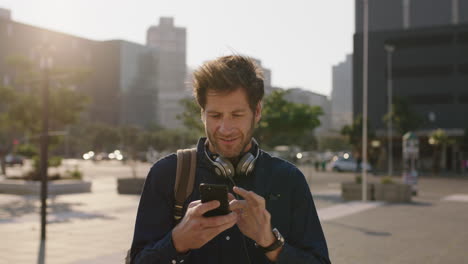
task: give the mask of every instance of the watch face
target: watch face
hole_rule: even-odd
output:
[[[278,240],[282,243],[284,243],[284,239],[280,233],[275,227],[273,230],[272,230],[277,240]]]
[[[272,231],[272,232],[274,235],[276,240],[270,246],[266,247],[262,247],[258,245],[255,242],[255,246],[260,249],[265,253],[272,251],[284,245],[284,239],[277,229],[275,227]]]

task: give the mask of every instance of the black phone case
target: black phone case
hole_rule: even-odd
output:
[[[202,183],[199,187],[200,194],[202,203],[208,202],[213,200],[217,200],[221,203],[219,207],[210,211],[206,212],[203,216],[208,217],[214,216],[225,215],[230,213],[229,206],[228,197],[227,199],[228,188],[226,185],[206,184]]]

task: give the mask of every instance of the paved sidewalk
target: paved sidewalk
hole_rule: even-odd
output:
[[[115,179],[110,178],[93,182],[93,193],[59,196],[50,204],[47,229],[46,256],[46,263],[121,263],[125,253],[131,242],[135,218],[139,197],[135,196],[118,195],[116,192]],[[40,205],[38,198],[28,197],[7,197],[8,203],[3,203],[5,195],[0,195],[1,199],[0,219],[0,232],[2,236],[2,242],[0,242],[0,263],[36,263],[39,250],[40,223],[39,212]],[[106,190],[113,184],[112,191]]]
[[[340,199],[340,182],[354,179],[353,174],[309,173],[308,177],[328,244],[331,258],[333,263],[367,264],[384,263],[467,263],[466,245],[468,245],[468,180],[435,178],[421,179],[419,194],[411,204],[396,204],[349,202],[345,203]],[[92,193],[57,196],[50,200],[47,239],[45,247],[45,263],[49,264],[122,263],[131,242],[139,196],[125,195],[118,195],[116,191],[116,178],[126,176],[130,170],[126,167],[106,163],[95,165],[86,163],[82,168],[93,182]],[[40,263],[40,254],[39,233],[40,227],[39,214],[40,204],[37,196],[17,196],[0,194],[0,264]],[[145,172],[150,166],[146,165],[140,168],[140,174]]]

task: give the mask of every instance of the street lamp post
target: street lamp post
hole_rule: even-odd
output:
[[[46,226],[47,192],[47,186],[48,178],[47,180],[48,166],[48,145],[49,115],[49,70],[52,65],[52,58],[48,56],[41,57],[40,66],[44,73],[44,83],[42,89],[42,100],[43,104],[42,111],[42,129],[40,145],[40,164],[41,186],[41,241],[45,242],[46,238]]]
[[[387,128],[388,144],[388,175],[391,176],[393,175],[393,146],[392,142],[393,122],[393,99],[392,101],[393,94],[393,90],[392,67],[392,57],[395,47],[391,45],[385,45],[385,49],[387,54],[387,76],[388,110],[388,124]]]
[[[362,179],[362,199],[364,202],[367,201],[367,172],[365,164],[367,164],[367,134],[368,104],[368,48],[368,0],[363,0],[363,120],[362,127],[363,125],[362,134],[362,159],[361,163]]]

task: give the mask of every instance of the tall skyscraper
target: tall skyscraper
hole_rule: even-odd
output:
[[[333,66],[332,71],[332,81],[331,104],[331,128],[336,131],[340,131],[343,126],[348,125],[352,123],[352,82],[352,55],[347,55],[345,61]]]
[[[393,122],[393,131],[391,135],[394,141],[400,140],[403,133],[413,130],[420,138],[420,164],[422,169],[428,169],[432,161],[432,147],[427,139],[436,128],[444,129],[448,136],[455,138],[463,136],[468,120],[464,113],[468,112],[468,39],[468,0],[369,0],[368,70],[368,119],[369,129],[379,136],[389,135],[384,117],[389,111],[389,93],[396,111],[411,112],[403,116],[411,118],[410,122]],[[363,57],[362,0],[356,0],[356,32],[354,36],[353,87],[353,116],[362,114],[363,99]],[[462,156],[467,155],[468,149],[457,142],[444,148],[441,162],[443,169],[453,170],[459,168]],[[395,143],[393,147],[394,161],[401,158],[401,144]]]
[[[186,83],[186,29],[181,27],[174,26],[174,19],[169,17],[160,17],[159,25],[150,27],[147,31],[147,46],[157,48],[159,54],[157,66],[158,76],[158,106],[159,122],[163,127],[172,128],[182,127],[182,123],[175,117],[179,114],[184,110],[180,102],[180,100],[191,95]]]
[[[412,29],[447,25],[468,24],[468,0],[369,0],[369,31],[399,30],[406,29]],[[355,0],[356,20],[355,19],[356,32],[359,33],[363,31],[363,17],[362,13],[363,7],[363,0]]]

